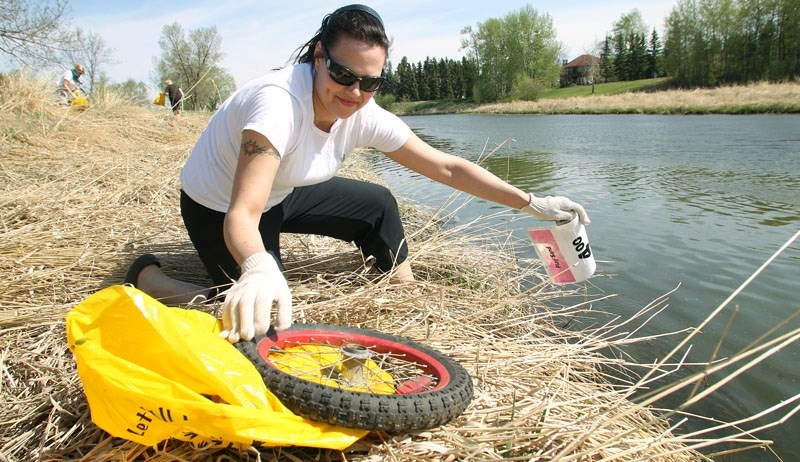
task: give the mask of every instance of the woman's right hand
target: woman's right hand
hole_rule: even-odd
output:
[[[547,196],[540,198],[529,192],[529,204],[523,206],[520,210],[529,214],[541,220],[548,221],[569,221],[577,214],[581,224],[588,225],[590,220],[585,210],[580,204],[576,203],[565,197],[559,196]]]
[[[223,329],[219,336],[234,344],[240,340],[248,341],[257,336],[266,334],[271,323],[271,314],[273,302],[277,304],[277,321],[275,325],[276,330],[284,330],[292,324],[292,305],[291,294],[286,280],[272,255],[266,252],[260,252],[247,257],[242,264],[242,275],[226,293],[222,314]]]

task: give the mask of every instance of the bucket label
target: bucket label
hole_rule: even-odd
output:
[[[548,274],[556,284],[563,284],[579,282],[587,279],[595,273],[596,265],[586,232],[585,226],[581,225],[577,216],[567,223],[546,228],[539,228],[529,229],[528,233],[539,257],[542,261]]]

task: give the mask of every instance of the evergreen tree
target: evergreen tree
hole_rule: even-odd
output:
[[[630,79],[633,80],[648,78],[647,69],[647,43],[645,34],[639,34],[637,33],[632,36],[629,46],[631,51],[630,52]]]
[[[408,61],[407,57],[403,56],[397,69],[397,80],[396,95],[399,101],[413,101],[418,99],[418,93],[415,75],[414,68]]]
[[[461,66],[463,70],[463,97],[469,99],[474,99],[474,93],[478,78],[478,72],[477,65],[474,60],[463,57],[462,59]]]
[[[655,78],[661,76],[661,58],[662,50],[660,40],[657,31],[653,29],[650,36],[649,45],[647,52],[647,57],[646,78]]]
[[[603,81],[606,82],[611,81],[613,74],[612,70],[613,66],[613,58],[611,46],[611,37],[607,35],[604,40],[602,46],[600,67]]]
[[[455,95],[453,77],[452,69],[448,61],[442,58],[439,62],[438,66],[440,87],[440,99],[448,100],[449,101],[453,100]]]
[[[646,42],[647,28],[638,9],[635,9],[621,16],[619,20],[614,23],[612,31],[614,56],[613,63],[613,73],[617,80],[624,81],[642,78],[645,74],[646,58]]]
[[[613,70],[612,75],[614,76],[614,80],[621,81],[629,80],[627,71],[628,67],[627,63],[628,59],[628,55],[624,36],[620,35],[614,35],[613,64]]]
[[[419,91],[418,100],[428,100],[431,98],[430,83],[428,79],[426,78],[423,70],[423,66],[422,62],[417,62],[415,76],[418,86]]]
[[[437,63],[435,59],[427,57],[423,65],[423,78],[428,82],[428,97],[425,99],[434,100],[438,100],[442,99],[441,90],[441,86]]]

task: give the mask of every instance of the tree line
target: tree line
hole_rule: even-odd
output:
[[[679,84],[686,87],[755,82],[760,81],[781,81],[796,80],[800,75],[800,0],[680,0],[666,20],[665,70]]]
[[[645,24],[639,11],[635,9],[621,16],[601,43],[588,52],[597,58],[592,69],[595,82],[626,81],[669,76],[675,85],[688,88],[765,81],[792,81],[800,78],[800,0],[679,0],[665,20],[665,40],[652,28]],[[387,90],[400,100],[451,99],[471,99],[478,103],[502,100],[536,100],[544,91],[558,85],[561,68],[565,61],[558,62],[562,54],[550,17],[527,5],[501,18],[493,18],[463,30],[462,45],[468,55],[461,60],[427,58],[424,62],[412,64],[404,57],[394,72],[389,68]]]
[[[655,30],[645,24],[638,10],[623,14],[606,37],[588,52],[595,57],[593,73],[595,81],[619,81],[668,76],[679,86],[689,87],[751,82],[763,80],[780,81],[797,79],[800,68],[800,0],[679,0],[665,21],[664,41]],[[534,100],[558,84],[564,61],[563,45],[557,40],[551,17],[526,4],[519,10],[466,27],[461,32],[464,57],[459,59],[429,57],[414,64],[404,56],[395,68],[388,62],[386,71],[387,83],[377,97],[379,102],[433,100],[468,100],[479,103],[507,100]],[[149,104],[147,83],[131,80],[120,83],[110,82],[101,69],[117,62],[101,37],[91,32],[67,27],[68,0],[3,0],[3,11],[0,15],[0,55],[34,68],[55,62],[69,68],[74,63],[83,63],[92,95],[112,89],[138,104]],[[215,26],[186,31],[177,23],[164,25],[158,43],[162,53],[154,58],[150,84],[162,89],[166,78],[179,82],[187,93],[186,108],[213,110],[235,90],[235,79],[220,63],[223,55],[221,37]]]
[[[391,62],[387,67],[386,76],[387,80],[381,92],[385,94],[390,94],[396,99],[407,101],[472,99],[475,82],[477,78],[477,70],[473,63],[464,58],[459,61],[448,58],[426,58],[425,62],[412,63],[404,56],[398,65],[396,71],[392,69]]]

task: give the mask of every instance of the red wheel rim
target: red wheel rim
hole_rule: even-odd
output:
[[[263,338],[258,344],[258,353],[262,360],[271,367],[279,369],[270,359],[270,353],[275,349],[281,350],[300,345],[323,345],[341,347],[350,344],[362,345],[374,353],[396,357],[402,357],[403,361],[412,363],[425,374],[410,378],[396,385],[396,394],[411,394],[428,393],[445,388],[450,381],[450,375],[446,368],[439,360],[415,347],[388,339],[370,335],[357,333],[310,329],[306,330],[287,331]],[[434,381],[430,377],[434,378],[437,383],[431,388],[428,383]]]

